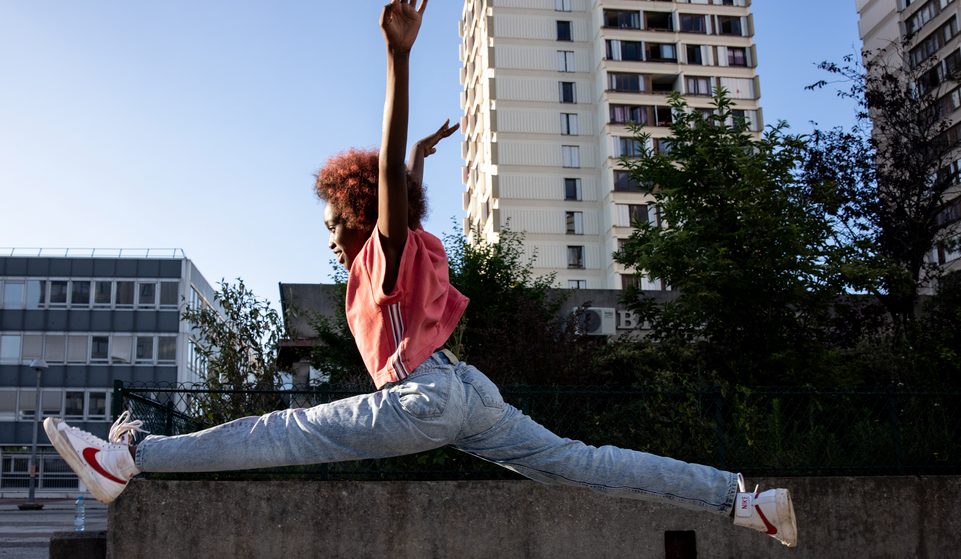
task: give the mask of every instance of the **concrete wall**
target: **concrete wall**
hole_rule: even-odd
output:
[[[785,486],[791,488],[799,524],[799,546],[792,550],[759,533],[733,526],[727,518],[630,500],[610,498],[581,489],[552,488],[525,481],[446,482],[273,482],[135,481],[109,511],[108,558],[127,559],[162,557],[247,558],[294,557],[489,558],[561,558],[626,557],[665,558],[665,531],[694,531],[698,558],[918,558],[961,557],[961,477],[796,478],[748,480],[766,487]]]

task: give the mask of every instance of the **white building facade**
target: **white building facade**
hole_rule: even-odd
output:
[[[708,110],[715,87],[724,86],[735,100],[735,107],[757,131],[762,127],[750,0],[466,0],[461,19],[463,133],[465,234],[495,242],[504,227],[525,234],[525,248],[539,274],[555,273],[559,288],[619,289],[634,281],[647,290],[664,289],[662,283],[615,263],[612,256],[636,220],[657,220],[650,200],[620,167],[619,158],[639,151],[628,126],[632,122],[644,125],[654,149],[663,148],[672,116],[666,100],[673,90],[683,94],[691,107]]]

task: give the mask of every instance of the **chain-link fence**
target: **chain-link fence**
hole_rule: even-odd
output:
[[[719,391],[646,391],[574,388],[533,388],[507,387],[502,390],[505,399],[559,435],[597,445],[610,444],[756,475],[932,474],[961,473],[961,391],[910,391],[894,389],[825,392],[809,390],[739,389],[730,394]],[[291,407],[309,407],[354,395],[358,392],[322,388],[269,391],[211,390],[201,386],[135,386],[118,383],[115,387],[115,414],[127,408],[153,433],[170,435],[192,432],[234,417],[253,415]],[[301,476],[326,479],[482,479],[512,477],[509,472],[449,448],[406,457],[233,474],[219,474],[215,477]],[[224,414],[225,409],[240,413]]]

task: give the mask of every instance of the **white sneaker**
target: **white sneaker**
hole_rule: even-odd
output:
[[[142,421],[129,421],[130,414],[127,410],[117,420],[110,429],[107,442],[89,433],[68,425],[63,419],[50,417],[44,420],[44,429],[50,441],[61,456],[73,470],[95,498],[105,504],[112,502],[120,495],[129,480],[140,472],[130,454],[129,445],[135,432],[143,432]]]
[[[738,481],[739,491],[736,496],[734,516],[734,524],[738,526],[745,526],[765,533],[773,537],[788,547],[795,547],[797,543],[797,531],[796,520],[790,494],[787,489],[775,489],[759,492],[756,487],[753,493],[745,491],[743,475],[738,474]]]

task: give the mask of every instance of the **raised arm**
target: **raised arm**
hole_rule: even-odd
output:
[[[450,136],[459,128],[459,123],[451,127],[449,118],[439,129],[432,134],[416,142],[411,149],[410,155],[408,159],[408,171],[413,181],[419,184],[423,182],[424,159],[436,152],[436,146],[441,140]]]
[[[421,0],[421,6],[417,8],[417,0],[393,0],[382,9],[381,24],[387,47],[387,78],[382,140],[379,163],[378,210],[377,226],[381,244],[387,260],[386,271],[382,288],[385,293],[391,292],[395,284],[408,230],[408,215],[406,166],[404,161],[407,143],[409,100],[409,55],[418,33],[428,0]]]

